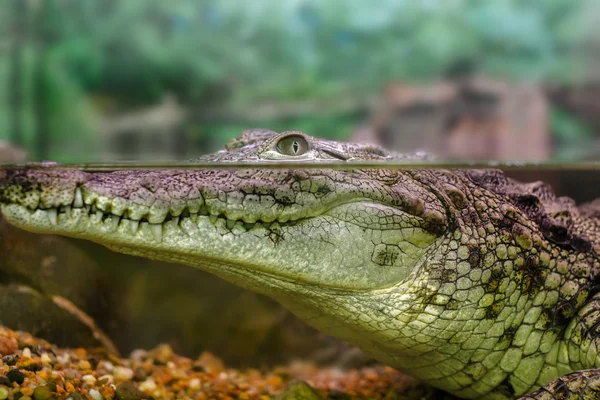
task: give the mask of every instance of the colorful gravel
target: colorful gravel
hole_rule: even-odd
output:
[[[270,370],[247,369],[241,370],[227,368],[220,359],[206,352],[195,360],[175,354],[168,345],[161,345],[151,350],[134,350],[128,358],[119,358],[103,350],[85,349],[62,349],[26,333],[14,331],[0,327],[0,400],[57,400],[70,399],[74,400],[190,399],[257,399],[264,400],[274,398],[281,393],[289,382],[304,381],[311,385],[322,398],[349,399],[393,399],[416,398],[406,393],[423,391],[414,380],[389,367],[379,366],[344,371],[332,367],[324,368],[308,363],[296,363]],[[415,394],[417,398],[422,398],[423,394]]]

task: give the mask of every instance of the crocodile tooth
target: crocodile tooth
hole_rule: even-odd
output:
[[[95,202],[91,207],[91,212],[93,213],[97,213],[98,209],[95,204]]]
[[[85,207],[88,214],[89,214],[91,210],[91,206],[87,205]]]
[[[83,198],[81,189],[78,186],[75,190],[75,197],[73,205],[73,207],[78,208],[80,208],[84,206]]]
[[[244,222],[244,227],[246,231],[248,231],[252,229],[253,227],[254,229],[255,223]]]
[[[226,221],[227,230],[228,228],[229,230],[233,229],[234,226],[236,222],[237,221],[228,219]]]
[[[215,224],[218,218],[218,216],[216,215],[211,215],[213,214],[209,215],[209,219],[212,224]]]
[[[207,205],[203,205],[199,208],[198,213],[198,214],[203,215],[207,215],[209,214],[208,209],[206,206]]]
[[[262,222],[263,227],[267,229],[269,229],[272,223],[273,222]]]
[[[157,242],[160,243],[162,242],[162,224],[150,224],[151,229],[154,237]]]
[[[136,234],[139,228],[139,220],[131,220],[130,225],[130,229],[132,234]]]
[[[111,222],[111,231],[116,231],[118,227],[120,220],[119,216],[113,215],[112,214],[110,224]]]
[[[190,218],[193,223],[197,223],[198,219],[198,213],[190,213],[189,216]]]
[[[176,227],[179,225],[180,218],[181,217],[177,216],[172,219],[173,223],[173,226]]]
[[[95,214],[99,222],[100,221],[101,221],[104,214],[101,210],[96,210],[96,213]]]
[[[71,217],[71,214],[72,206],[68,205],[65,208],[65,213],[67,217]]]
[[[46,211],[49,220],[52,225],[57,225],[57,209],[55,208],[51,208]]]

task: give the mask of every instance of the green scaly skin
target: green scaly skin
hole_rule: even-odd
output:
[[[10,223],[33,232],[60,234],[94,241],[120,252],[195,266],[275,299],[316,328],[354,343],[375,358],[461,398],[513,399],[540,390],[525,398],[593,398],[600,395],[600,360],[597,349],[600,339],[600,296],[598,292],[600,206],[577,207],[569,198],[558,198],[542,183],[519,184],[495,170],[418,170],[348,169],[253,169],[250,162],[270,160],[386,160],[404,157],[375,147],[314,139],[299,132],[247,131],[224,150],[198,159],[202,161],[248,161],[248,169],[122,171],[109,173],[48,169],[9,170],[0,186],[1,212]]]

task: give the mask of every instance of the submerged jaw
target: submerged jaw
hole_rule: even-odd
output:
[[[31,210],[18,204],[2,204],[2,210],[8,221],[19,227],[41,233],[52,233],[90,240],[104,245],[115,251],[173,262],[183,263],[206,270],[229,280],[239,272],[258,276],[269,276],[271,280],[283,279],[300,284],[343,289],[360,290],[382,288],[397,283],[407,275],[437,237],[415,226],[409,215],[401,213],[393,213],[392,209],[376,203],[358,202],[335,207],[323,215],[298,221],[247,224],[209,215],[197,215],[194,222],[191,216],[181,216],[157,224],[135,221],[93,210],[91,206],[77,207],[69,206],[48,210]],[[268,294],[266,287],[252,287],[252,289]],[[369,223],[380,219],[379,225],[369,228]],[[243,281],[234,281],[244,287]]]

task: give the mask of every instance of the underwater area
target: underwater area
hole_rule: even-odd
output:
[[[0,400],[251,399],[452,399],[531,400],[600,397],[600,152],[600,1],[467,0],[254,0],[248,3],[225,0],[6,0],[0,4]]]
[[[92,242],[55,235],[37,234],[20,230],[3,219],[0,223],[0,306],[4,328],[0,332],[0,351],[3,355],[0,371],[5,377],[0,383],[11,390],[6,396],[35,398],[91,398],[95,399],[174,398],[382,398],[389,399],[458,398],[433,389],[390,367],[375,361],[354,346],[313,329],[270,298],[239,287],[197,268],[118,253]],[[371,170],[383,175],[386,171],[500,169],[509,176],[522,182],[542,181],[550,185],[557,196],[568,196],[580,205],[600,198],[597,162],[546,163],[403,161],[373,161],[298,163],[261,163],[260,171],[358,171]],[[0,177],[6,183],[15,171],[48,169],[68,173],[82,171],[93,174],[110,174],[116,171],[166,171],[231,171],[255,167],[247,163],[201,163],[164,164],[146,163],[75,165],[2,165]],[[60,220],[66,217],[63,209],[58,215]],[[287,386],[285,396],[278,394]]]

